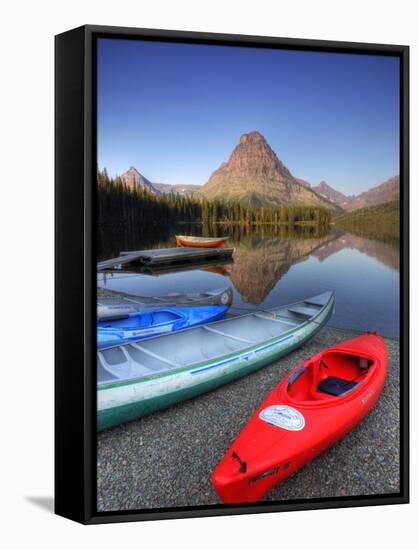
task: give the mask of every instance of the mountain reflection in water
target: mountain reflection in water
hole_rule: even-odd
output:
[[[330,232],[311,227],[289,230],[285,227],[278,228],[274,231],[253,231],[248,228],[221,226],[207,228],[195,227],[177,229],[177,232],[209,236],[226,235],[230,237],[229,245],[235,248],[234,261],[223,265],[186,266],[181,269],[157,270],[154,277],[134,270],[106,275],[98,274],[98,285],[110,289],[141,295],[157,295],[169,292],[185,292],[219,288],[231,282],[234,291],[233,314],[239,314],[249,310],[268,308],[287,303],[331,289],[336,292],[336,312],[329,324],[342,328],[378,331],[388,336],[399,337],[399,243],[394,241],[386,242],[337,231]],[[140,236],[124,235],[118,248],[118,238],[108,238],[102,235],[98,255],[100,259],[116,255],[120,250],[153,248],[174,246],[174,233],[158,239],[155,234],[151,241]],[[107,251],[106,242],[111,246]]]
[[[281,278],[286,274],[293,265],[306,259],[322,246],[330,242],[333,237],[329,235],[325,237],[301,239],[279,239],[275,238],[258,240],[254,239],[250,242],[245,241],[237,246],[234,256],[234,263],[230,269],[230,276],[232,284],[240,293],[241,297],[244,302],[257,305],[262,303]]]

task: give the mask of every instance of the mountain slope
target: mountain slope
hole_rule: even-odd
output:
[[[354,233],[368,237],[384,240],[387,238],[399,238],[400,230],[400,204],[398,200],[394,200],[377,205],[348,212],[338,216],[334,220],[336,226]]]
[[[240,142],[233,151],[228,161],[224,163],[212,174],[207,183],[196,192],[196,196],[203,196],[209,199],[218,199],[239,201],[248,205],[255,206],[300,205],[313,206],[322,206],[334,210],[341,210],[338,206],[320,196],[309,187],[307,183],[294,177],[285,165],[280,161],[263,136],[258,132],[254,131],[240,136]]]
[[[366,208],[392,201],[398,200],[400,195],[400,180],[399,176],[394,176],[381,184],[370,189],[369,190],[354,197],[349,208],[351,210],[362,208]]]

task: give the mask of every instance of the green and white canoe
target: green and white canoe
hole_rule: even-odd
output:
[[[293,304],[230,318],[205,325],[118,346],[103,349],[97,352],[97,425],[100,430],[146,415],[216,388],[250,373],[282,357],[302,345],[324,326],[333,312],[335,300],[333,292],[329,291]]]

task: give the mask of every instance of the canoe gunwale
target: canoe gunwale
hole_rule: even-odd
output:
[[[97,384],[97,391],[104,391],[134,384],[146,383],[153,380],[199,369],[216,367],[219,363],[223,363],[232,359],[237,359],[250,353],[258,351],[267,346],[272,346],[293,335],[303,330],[309,325],[319,325],[318,328],[313,330],[313,333],[317,332],[327,321],[330,316],[330,313],[323,323],[317,323],[316,319],[327,309],[334,306],[334,293],[331,291],[329,299],[313,317],[307,319],[279,335],[267,340],[253,344],[247,347],[216,358],[187,365],[157,373],[138,376],[128,379],[102,382]],[[301,303],[301,301],[275,308],[270,311],[287,308],[297,303]],[[127,344],[111,346],[100,350],[102,352],[109,349],[131,344]],[[176,332],[180,334],[186,331],[195,329],[184,329]],[[237,319],[252,315],[252,313],[236,317]],[[155,336],[147,339],[148,342],[161,336]],[[224,321],[216,321],[213,325]]]

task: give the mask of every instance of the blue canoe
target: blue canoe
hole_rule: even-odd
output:
[[[99,349],[155,336],[216,321],[224,318],[229,306],[218,305],[213,306],[161,308],[145,311],[130,313],[118,319],[97,322],[97,348]]]

